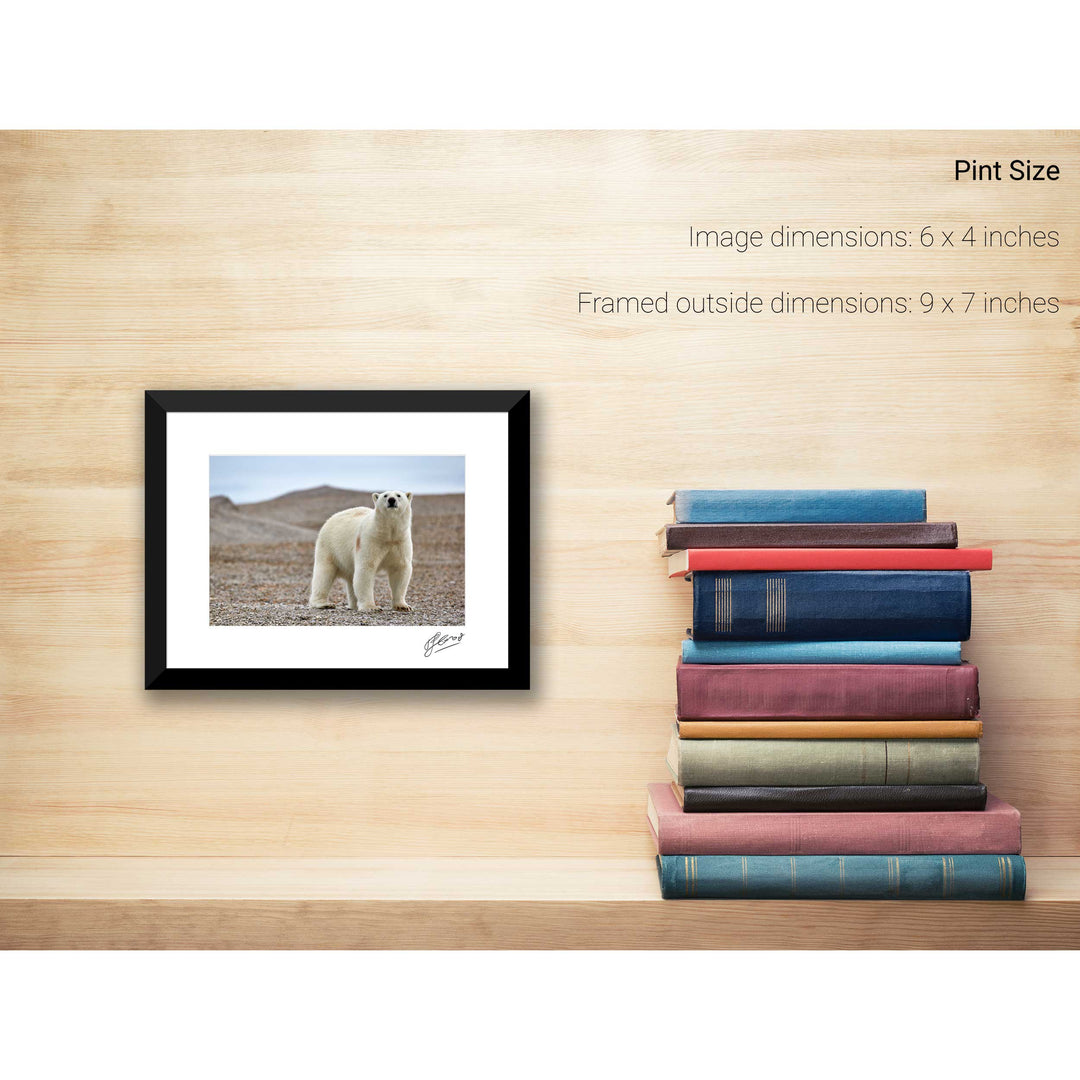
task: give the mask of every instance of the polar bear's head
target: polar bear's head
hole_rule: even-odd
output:
[[[376,512],[384,512],[392,514],[399,514],[411,508],[412,493],[395,490],[389,490],[381,493],[375,492],[371,495]]]

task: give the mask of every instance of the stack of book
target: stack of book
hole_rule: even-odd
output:
[[[961,643],[970,636],[971,571],[991,569],[990,550],[958,548],[955,523],[927,522],[924,490],[839,490],[835,491],[676,491],[674,522],[659,533],[668,576],[693,580],[693,623],[677,669],[677,713],[667,761],[675,782],[649,785],[648,816],[657,846],[662,895],[666,898],[861,899],[1024,899],[1026,874],[1020,850],[1020,813],[981,785],[978,669],[961,659]]]

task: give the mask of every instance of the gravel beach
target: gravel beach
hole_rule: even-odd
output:
[[[307,608],[315,541],[319,526],[333,513],[353,506],[371,506],[371,494],[326,487],[292,493],[267,502],[237,505],[220,495],[210,501],[210,596],[209,617],[210,625],[413,625],[439,627],[465,625],[464,538],[464,495],[415,496],[413,503],[414,572],[407,596],[412,612],[396,612],[390,609],[390,593],[385,573],[376,579],[375,600],[384,610],[359,613],[348,609],[343,582],[337,582],[330,596],[335,608],[318,610]]]

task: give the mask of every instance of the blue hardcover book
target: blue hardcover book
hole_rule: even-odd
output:
[[[675,521],[681,523],[883,523],[926,522],[926,494],[924,489],[843,489],[839,490],[676,490],[668,501],[674,503]]]
[[[959,665],[961,661],[961,641],[869,641],[865,640],[829,641],[701,641],[685,639],[682,644],[682,661],[688,664],[875,664],[898,665]]]
[[[1024,900],[1026,885],[1026,868],[1023,856],[983,854],[969,855],[806,855],[802,856],[666,855],[656,857],[663,899],[735,899],[812,900],[816,899],[929,900]]]
[[[873,571],[719,572],[696,571],[693,575],[693,639],[698,642],[733,640],[768,641],[798,640],[821,641],[965,641],[970,635],[970,574],[965,571]]]

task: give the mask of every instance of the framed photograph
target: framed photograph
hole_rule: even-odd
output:
[[[145,684],[148,689],[526,689],[530,686],[529,393],[525,391],[147,391],[145,405]]]

